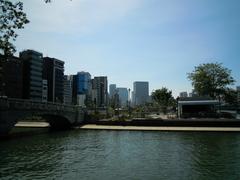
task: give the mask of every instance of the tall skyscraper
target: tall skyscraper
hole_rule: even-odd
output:
[[[135,95],[133,90],[131,93],[131,105],[134,106],[135,106]]]
[[[138,81],[133,83],[133,89],[134,93],[133,91],[134,98],[133,98],[134,100],[133,105],[143,105],[149,101],[149,83],[147,82],[142,82]]]
[[[93,81],[92,82],[92,88],[96,95],[96,105],[99,107],[106,107],[108,103],[108,93],[107,88],[108,90],[108,84],[107,77],[105,76],[101,76],[97,77],[94,77]]]
[[[42,53],[32,50],[27,50],[20,52],[20,58],[22,59],[23,65],[23,98],[28,99],[40,101],[42,101],[42,81],[43,61],[43,57]]]
[[[42,89],[43,87],[42,92],[42,102],[47,102],[48,100],[47,96],[48,98],[48,81],[43,79],[42,84]]]
[[[81,71],[83,72],[78,72],[77,75],[77,94],[86,94],[86,95],[90,93],[91,87],[91,76],[89,72],[85,72]]]
[[[110,84],[109,87],[109,97],[112,99],[113,98],[115,93],[116,93],[116,84]]]
[[[116,91],[117,92],[119,96],[120,106],[122,107],[126,107],[128,104],[129,95],[128,94],[128,89],[126,88],[117,88]]]
[[[72,83],[71,76],[64,75],[64,94],[63,103],[66,104],[70,104],[68,105],[72,104]]]
[[[22,61],[17,57],[12,56],[10,57],[5,58],[4,56],[0,55],[0,96],[6,96],[10,98],[22,98],[22,85],[23,81],[22,66]]]
[[[76,105],[77,103],[77,75],[69,75],[69,77],[72,82],[72,104]]]
[[[91,100],[91,96],[90,98],[91,92],[91,76],[89,72],[88,72],[80,71],[82,72],[78,72],[75,78],[76,78],[76,86],[77,100],[77,104],[81,106],[87,106]]]
[[[53,58],[48,57],[44,57],[43,60],[43,78],[47,80],[48,82],[48,101],[53,102],[63,103],[64,79],[64,62],[60,60]]]

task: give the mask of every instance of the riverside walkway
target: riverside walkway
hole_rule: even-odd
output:
[[[77,129],[90,130],[114,130],[141,131],[193,131],[210,132],[240,132],[240,127],[183,127],[165,126],[126,126],[108,125],[99,125],[91,124],[87,124],[80,127],[76,127]]]
[[[50,126],[50,124],[46,122],[19,122],[15,124],[15,127],[23,127],[38,128],[49,128]]]
[[[109,125],[100,125],[90,124],[86,124],[86,125],[75,127],[75,129],[84,130],[112,130],[135,131],[186,131],[190,132],[191,131],[210,132],[240,132],[240,127],[190,127],[162,126],[129,126]],[[39,128],[49,128],[49,123],[43,122],[19,122],[14,126],[16,127],[20,127]]]

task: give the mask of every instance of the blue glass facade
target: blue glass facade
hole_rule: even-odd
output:
[[[91,77],[90,73],[86,72],[78,72],[77,75],[76,79],[77,81],[77,94],[88,94],[90,90],[91,86]]]

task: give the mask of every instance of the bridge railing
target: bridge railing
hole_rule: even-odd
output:
[[[7,108],[8,109],[22,109],[35,110],[39,110],[58,111],[62,111],[75,112],[78,110],[83,110],[81,107],[77,106],[62,104],[58,103],[46,102],[37,101],[25,99],[20,99],[10,98],[0,97],[0,105],[1,109]]]

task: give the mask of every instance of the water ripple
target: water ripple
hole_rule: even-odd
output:
[[[240,136],[236,133],[213,133],[149,132],[107,131],[73,131],[69,132],[61,132],[46,134],[18,140],[5,141],[0,143],[0,179],[239,179],[240,175]]]

